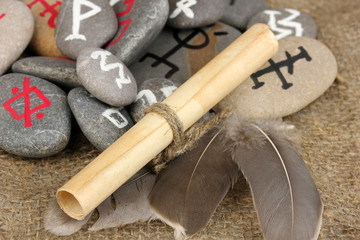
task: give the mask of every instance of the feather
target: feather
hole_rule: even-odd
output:
[[[323,207],[319,194],[311,175],[301,157],[292,145],[290,140],[286,134],[286,125],[278,121],[267,120],[256,124],[248,123],[241,120],[238,117],[234,116],[227,120],[225,140],[230,146],[233,158],[238,165],[250,186],[254,202],[265,240],[298,240],[317,239],[321,227]]]
[[[99,218],[89,230],[95,231],[107,228],[116,227],[139,221],[145,221],[156,218],[150,210],[147,201],[147,197],[153,186],[156,176],[145,169],[142,169],[126,183],[121,187],[102,203],[97,208],[99,214]],[[91,212],[84,220],[77,220],[73,219],[63,212],[55,200],[49,204],[49,205],[44,217],[45,229],[56,235],[61,236],[70,235],[80,230],[82,226],[86,224],[92,215]],[[115,203],[111,202],[114,197]]]
[[[148,198],[150,207],[158,217],[160,219],[175,229],[175,239],[181,239],[193,235],[206,225],[219,204],[225,196],[229,189],[237,179],[239,172],[237,165],[232,161],[230,152],[226,151],[221,139],[222,130],[216,130],[208,133],[201,138],[195,148],[178,157],[171,161],[167,168],[162,171],[157,178],[154,187],[150,193]]]
[[[155,182],[156,175],[146,171],[142,171],[129,180],[129,182],[117,190],[113,195],[115,202],[116,208],[112,208],[111,198],[106,199],[98,208],[99,214],[99,220],[88,230],[95,231],[107,228],[120,226],[139,221],[147,221],[155,218],[148,205],[147,198]]]
[[[91,213],[82,220],[76,220],[70,217],[61,210],[55,199],[51,201],[50,200],[48,207],[48,208],[44,215],[44,228],[50,232],[58,236],[65,236],[70,235],[80,230],[82,226],[86,224],[90,217],[91,217],[92,213]]]

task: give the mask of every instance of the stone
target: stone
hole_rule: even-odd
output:
[[[86,48],[79,55],[76,67],[77,74],[83,86],[93,95],[100,100],[112,106],[119,107],[129,105],[135,100],[137,92],[137,85],[133,76],[126,66],[110,52],[100,48]]]
[[[231,93],[222,101],[217,105],[216,110],[219,110],[229,105],[241,116],[245,118],[275,118],[287,116],[299,111],[323,94],[331,85],[335,79],[337,74],[337,65],[335,57],[325,45],[315,39],[304,37],[295,37],[287,37],[279,41],[279,50],[274,56],[255,73]]]
[[[34,53],[38,55],[45,56],[60,57],[65,58],[65,57],[58,48],[56,44],[54,35],[55,29],[55,25],[62,0],[22,0],[29,8],[34,16],[35,24],[35,28],[33,36],[29,45],[29,47]]]
[[[262,0],[230,0],[228,7],[227,7],[225,12],[220,20],[223,22],[228,24],[243,31],[245,31],[248,23],[251,18],[259,12],[271,8]]]
[[[228,25],[221,23],[217,23],[209,27],[186,30],[171,29],[166,27],[147,49],[141,57],[129,66],[130,71],[132,72],[139,86],[145,80],[153,78],[165,78],[171,80],[176,84],[181,85],[191,76],[199,70],[208,62],[229,45],[237,38],[241,35],[240,31]]]
[[[0,77],[0,132],[0,148],[8,152],[19,156],[37,158],[50,156],[60,152],[66,147],[70,138],[71,128],[71,113],[68,106],[65,92],[55,85],[42,79],[28,75],[12,73]]]
[[[16,61],[23,52],[29,43],[32,37],[34,29],[34,20],[33,16],[31,12],[25,4],[21,2],[12,0],[1,0],[0,3],[0,76],[4,74],[14,61]]]
[[[167,0],[132,0],[128,1],[118,1],[113,7],[118,17],[118,30],[114,38],[107,44],[106,49],[112,53],[128,66],[132,62],[140,55],[157,36],[161,31],[166,23],[169,12],[169,5]]]
[[[145,109],[150,106],[154,103],[161,102],[169,96],[176,90],[178,86],[177,86],[171,81],[167,79],[162,79],[158,78],[156,79],[149,79],[143,82],[141,86],[139,87],[139,91],[135,100],[131,105],[130,109],[130,113],[134,121],[137,122],[144,117],[145,113]]]
[[[276,10],[265,10],[256,14],[251,19],[248,23],[247,28],[249,28],[256,23],[263,23],[269,25],[271,29],[275,34],[278,40],[288,36],[291,36],[316,38],[317,32],[317,28],[315,23],[311,17],[306,14],[294,9],[288,9]]]
[[[16,73],[22,73],[27,74],[41,78],[49,81],[63,88],[73,88],[81,85],[81,83],[77,76],[76,71],[76,65],[75,61],[59,58],[34,56],[36,57],[29,57],[21,59],[15,62],[12,66],[12,71]]]
[[[98,150],[103,151],[108,147],[133,126],[133,122],[130,116],[124,108],[114,108],[100,101],[94,97],[82,87],[78,87],[71,90],[68,95],[68,102],[78,124],[86,137]]]
[[[101,47],[110,40],[112,39],[118,29],[116,16],[114,11],[107,0],[63,0],[63,4],[61,5],[55,30],[55,37],[56,43],[62,53],[63,53],[68,57],[72,59],[76,59],[82,49],[93,47]]]
[[[200,27],[204,27],[208,25],[213,24],[221,18],[225,11],[228,5],[228,0],[173,0],[169,0],[170,12],[167,24],[171,27],[179,29],[188,29]]]

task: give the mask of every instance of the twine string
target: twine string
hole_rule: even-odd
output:
[[[163,103],[155,103],[145,109],[145,113],[153,112],[163,117],[169,124],[173,133],[173,142],[153,159],[148,165],[154,173],[158,174],[162,169],[164,169],[169,162],[176,157],[190,150],[196,146],[196,142],[206,133],[223,120],[227,118],[231,115],[231,108],[225,108],[217,114],[212,114],[208,113],[197,122],[191,126],[188,130],[184,132],[184,128],[182,123],[175,111],[170,108],[167,104]]]

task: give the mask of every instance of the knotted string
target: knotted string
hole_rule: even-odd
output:
[[[182,123],[175,111],[170,108],[167,104],[163,103],[155,103],[145,109],[145,113],[149,113],[152,112],[158,114],[164,118],[168,122],[173,133],[173,142],[166,148],[160,153],[148,164],[155,173],[159,173],[171,160],[196,146],[196,142],[206,133],[219,123],[221,121],[227,118],[231,115],[231,108],[225,108],[217,114],[211,114],[209,113],[203,117],[186,131],[184,133],[184,128]]]

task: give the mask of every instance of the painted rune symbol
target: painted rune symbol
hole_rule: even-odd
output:
[[[10,113],[13,118],[14,119],[18,121],[24,118],[24,122],[25,128],[31,127],[32,126],[31,115],[41,109],[51,106],[51,101],[35,86],[30,87],[30,78],[24,77],[23,87],[23,91],[19,93],[19,88],[16,87],[12,89],[12,92],[15,96],[3,104],[4,108]],[[24,113],[19,115],[14,108],[12,108],[10,104],[23,97],[24,99]],[[31,98],[30,93],[33,93],[32,92],[36,94],[39,99],[42,100],[43,103],[31,109],[30,108],[30,100]],[[37,119],[42,119],[44,116],[44,114],[40,112],[35,115]]]
[[[130,25],[132,20],[130,19],[132,18],[127,18],[129,19],[123,20],[118,22],[119,32],[121,28],[121,26],[124,26],[116,40],[113,41],[108,44],[107,47],[108,47],[115,44],[120,41],[120,40]],[[127,5],[126,9],[125,10],[118,13],[116,15],[118,18],[127,15],[131,10],[135,0],[125,0],[123,4],[123,5]],[[114,2],[110,2],[110,4],[116,4],[120,1],[118,0],[114,0]]]
[[[125,74],[124,70],[124,66],[120,63],[119,62],[106,64],[106,61],[107,57],[112,55],[109,51],[103,50],[99,51],[95,51],[91,54],[91,58],[96,60],[100,58],[100,64],[101,70],[107,72],[114,69],[118,68],[118,73],[119,77],[115,79],[115,83],[116,83],[119,89],[122,89],[122,84],[129,84],[132,82],[129,76]]]
[[[56,6],[60,6],[61,4],[61,2],[60,1],[56,1],[55,4],[51,5],[48,4],[46,0],[34,0],[33,2],[27,5],[31,10],[32,6],[38,2],[42,4],[45,9],[43,12],[39,13],[39,15],[44,18],[46,13],[50,13],[51,15],[48,21],[48,23],[49,27],[54,28],[55,28],[55,21],[58,15],[58,11],[56,10],[55,9]]]
[[[196,28],[187,36],[182,40],[179,35],[180,30],[176,30],[172,33],[175,40],[179,43],[162,56],[158,56],[152,53],[147,53],[138,61],[143,62],[146,58],[150,57],[155,59],[156,61],[150,65],[152,66],[150,67],[155,67],[162,63],[170,67],[171,69],[165,74],[165,78],[170,78],[175,72],[179,71],[179,67],[167,60],[168,58],[174,54],[180,49],[183,47],[191,49],[200,49],[206,47],[209,43],[209,38],[206,32],[199,28]],[[203,35],[205,39],[204,42],[198,45],[192,45],[188,44],[189,41],[199,34],[199,33]]]
[[[142,101],[142,105],[146,107],[158,102],[157,98],[154,93],[150,90],[149,89],[146,89],[142,90],[138,93],[134,102],[136,102],[140,100]],[[167,86],[160,89],[161,92],[165,99],[166,98],[172,94],[177,88],[176,86]],[[146,100],[148,104],[147,106],[146,104]]]
[[[286,58],[286,59],[280,62],[276,63],[271,59],[269,60],[270,66],[260,70],[255,73],[251,75],[251,79],[252,79],[255,85],[251,88],[256,89],[257,89],[261,87],[266,83],[262,82],[259,82],[258,78],[266,74],[271,72],[275,72],[278,76],[282,83],[282,88],[286,90],[286,89],[290,88],[293,84],[288,82],[287,81],[281,71],[282,66],[283,67],[287,67],[288,71],[288,72],[291,76],[294,72],[294,66],[295,62],[301,59],[305,59],[308,62],[312,60],[312,59],[307,52],[302,46],[301,46],[297,48],[301,51],[298,55],[292,56],[286,51],[285,50]]]
[[[72,10],[73,18],[72,33],[65,38],[65,41],[71,41],[76,39],[79,40],[87,41],[85,35],[79,33],[80,29],[81,21],[85,20],[94,16],[101,12],[102,10],[99,6],[88,0],[74,0],[73,3],[73,8]],[[87,7],[89,9],[90,7],[90,10],[84,13],[82,10],[83,5]]]
[[[128,120],[121,114],[120,109],[114,108],[110,108],[106,110],[102,113],[102,117],[103,116],[108,119],[108,120],[118,128],[121,129],[125,127],[129,124]]]
[[[265,10],[264,13],[269,15],[269,20],[267,24],[271,27],[271,30],[277,32],[276,37],[278,40],[290,35],[294,32],[296,37],[297,36],[303,36],[304,29],[303,28],[301,23],[294,21],[297,18],[302,14],[298,11],[293,9],[284,9],[290,14],[289,16],[282,19],[276,19],[276,15],[280,15],[283,14],[279,11],[273,10]],[[290,29],[287,28],[292,28],[295,30],[294,31]]]
[[[190,7],[197,4],[197,1],[195,0],[181,0],[176,3],[177,8],[169,15],[170,20],[171,19],[176,17],[182,12],[189,18],[194,18],[194,13],[191,9]]]

